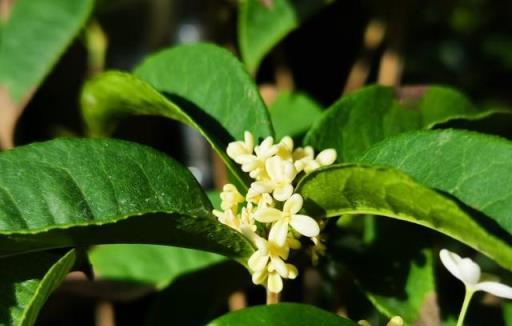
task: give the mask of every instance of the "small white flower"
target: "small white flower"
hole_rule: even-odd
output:
[[[244,198],[239,192],[235,186],[231,184],[228,184],[224,185],[223,190],[220,195],[221,200],[222,200],[221,204],[221,208],[224,210],[228,210],[233,209],[235,213],[236,212],[237,212],[238,205],[244,202]]]
[[[336,158],[336,151],[333,149],[327,149],[320,152],[315,159],[314,155],[314,151],[311,146],[307,146],[303,148],[297,148],[293,153],[293,158],[295,166],[298,172],[303,171],[306,173],[309,173],[323,166],[329,165],[335,162]]]
[[[293,265],[284,262],[288,258],[289,250],[288,246],[280,246],[270,240],[266,240],[253,234],[253,239],[258,250],[249,258],[248,265],[252,272],[252,280],[254,284],[263,284],[266,282],[267,287],[271,292],[278,293],[282,291],[283,285],[282,278],[290,279],[294,279],[298,274],[297,268]]]
[[[298,194],[294,194],[284,203],[282,211],[270,207],[258,209],[254,215],[255,220],[264,223],[274,223],[271,228],[269,235],[269,241],[273,241],[278,245],[283,246],[287,240],[289,225],[297,232],[302,235],[309,237],[314,237],[318,235],[320,231],[318,223],[311,217],[304,215],[296,214],[301,210],[303,203],[302,197]]]
[[[278,149],[277,145],[273,144],[273,137],[267,137],[262,143],[254,148],[254,154],[239,156],[238,159],[239,159],[238,163],[242,165],[241,167],[243,171],[249,173],[250,177],[254,179],[259,180],[266,178],[267,176],[265,168],[265,162],[271,157],[276,154]]]
[[[481,270],[478,264],[469,258],[462,258],[458,255],[443,248],[440,252],[440,257],[441,261],[451,274],[464,283],[467,290],[473,292],[480,291],[484,291],[499,297],[512,299],[512,288],[496,281],[481,281]]]
[[[213,210],[212,214],[213,213],[218,219],[218,221],[236,230],[239,230],[239,222],[237,217],[234,212],[230,209],[225,211]]]
[[[292,194],[294,189],[292,183],[297,173],[297,172],[293,164],[289,161],[284,160],[277,156],[275,156],[266,160],[265,165],[267,176],[268,174],[268,179],[254,182],[251,185],[252,192],[251,193],[255,195],[265,193],[272,193],[274,198],[279,201],[286,201]]]
[[[248,131],[244,131],[244,141],[237,141],[229,143],[226,151],[229,157],[239,164],[243,163],[245,156],[252,155],[254,146],[254,136]]]
[[[277,146],[278,150],[277,149],[276,155],[280,157],[281,159],[291,161],[293,160],[293,155],[294,143],[292,138],[288,136],[286,136],[282,138],[280,142]]]

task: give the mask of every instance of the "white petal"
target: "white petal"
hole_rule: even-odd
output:
[[[460,256],[446,249],[442,249],[439,254],[442,264],[447,268],[450,273],[458,279],[464,282],[461,277],[459,270],[459,264],[462,259]]]
[[[279,180],[282,180],[291,183],[295,177],[297,173],[295,167],[293,163],[288,161],[284,161],[281,166],[282,170],[282,174],[279,178]]]
[[[470,287],[474,287],[478,283],[480,279],[481,273],[480,267],[473,261],[469,258],[463,258],[459,263],[459,271],[461,278],[466,285]]]
[[[265,164],[266,170],[271,180],[276,181],[276,180],[280,180],[282,173],[283,168],[282,167],[284,161],[280,158],[276,156],[270,158],[265,161]]]
[[[243,143],[239,141],[235,141],[228,144],[226,151],[229,157],[233,158],[234,159],[238,156],[243,154],[247,154],[244,147]]]
[[[309,160],[305,162],[304,171],[307,174],[319,168],[320,168],[320,164],[317,161],[313,160]]]
[[[260,271],[266,268],[268,260],[269,260],[269,256],[265,254],[260,249],[252,254],[248,261],[248,265],[252,271]]]
[[[252,151],[252,150],[254,146],[254,138],[251,132],[247,131],[245,131],[244,134],[244,138],[245,146]]]
[[[290,184],[286,184],[282,185],[278,185],[274,190],[273,192],[273,196],[276,200],[280,201],[283,201],[288,200],[293,193],[293,186]]]
[[[333,149],[327,149],[322,151],[321,151],[316,158],[316,161],[322,166],[330,165],[331,164],[335,162],[336,158],[336,151]]]
[[[502,298],[512,299],[512,287],[502,284],[498,282],[492,282],[488,281],[490,282],[482,282],[477,284],[474,288],[476,291],[481,290]]]
[[[303,235],[309,237],[313,237],[319,235],[320,229],[318,223],[312,218],[308,216],[304,215],[293,215],[290,221],[291,226],[298,232]]]
[[[286,265],[283,260],[277,257],[273,257],[272,259],[271,257],[271,264],[274,269],[278,272],[281,277],[286,278],[288,277],[288,270]]]
[[[241,167],[244,172],[249,172],[254,170],[258,168],[258,160],[254,159],[251,159],[247,161],[239,164],[242,164],[242,167]]]
[[[295,279],[298,275],[298,271],[296,267],[294,265],[290,264],[286,264],[286,266],[288,270],[288,278],[291,279]]]
[[[263,223],[271,223],[276,221],[282,218],[282,212],[279,210],[274,208],[266,207],[262,207],[255,212],[253,216],[255,220],[256,220]]]
[[[281,246],[280,247],[285,245],[288,232],[288,224],[285,220],[281,219],[275,223],[271,228],[270,232],[269,233],[269,241],[270,241],[274,242],[277,246]]]
[[[254,192],[260,194],[265,193],[271,193],[274,187],[273,183],[272,183],[268,181],[256,181],[251,184],[251,190],[252,188]]]
[[[280,144],[281,145],[287,150],[290,151],[292,151],[294,146],[294,143],[292,138],[288,136],[286,136],[281,139]]]
[[[303,203],[303,199],[301,195],[299,194],[293,194],[284,204],[283,208],[283,212],[288,213],[286,214],[292,215],[297,213],[302,209]]]
[[[252,282],[255,284],[261,284],[265,282],[267,277],[268,273],[266,269],[264,269],[264,270],[256,272],[252,274]]]
[[[283,283],[281,278],[277,272],[272,272],[274,273],[269,273],[268,277],[267,286],[269,291],[275,293],[279,293],[281,292],[283,287]]]

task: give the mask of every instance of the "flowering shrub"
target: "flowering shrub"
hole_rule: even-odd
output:
[[[119,323],[153,325],[512,325],[512,143],[510,140],[511,111],[502,107],[480,106],[454,88],[436,85],[400,85],[402,68],[426,70],[441,65],[470,86],[479,73],[458,76],[468,69],[458,42],[442,41],[435,54],[428,52],[425,57],[439,59],[425,69],[421,60],[403,63],[404,17],[371,18],[364,29],[355,34],[350,25],[346,33],[363,36],[360,57],[341,47],[354,62],[322,69],[327,51],[304,45],[290,52],[281,41],[307,18],[334,9],[346,13],[346,2],[302,0],[219,1],[230,10],[205,15],[218,20],[231,14],[237,21],[238,42],[221,40],[228,48],[207,42],[169,46],[148,55],[130,71],[103,70],[110,59],[123,58],[111,66],[123,67],[141,57],[135,49],[129,61],[116,52],[107,57],[108,35],[102,28],[102,8],[110,1],[93,0],[0,0],[0,325],[113,324],[117,314]],[[61,95],[78,104],[76,116],[84,128],[71,132],[51,122],[52,137],[38,135],[39,113],[31,126],[19,119],[30,102],[28,112],[39,112],[39,99],[55,99],[60,106]],[[68,80],[59,82],[59,88],[38,86],[60,80],[59,67],[53,78],[45,79],[73,40],[83,44],[71,48],[87,58],[80,90],[68,91]],[[497,57],[510,67],[509,48],[500,36],[477,42],[464,33],[472,49],[482,42],[481,52],[493,54],[482,62],[491,64]],[[163,133],[139,131],[139,116],[174,121]],[[160,20],[174,7],[165,1],[150,2],[154,30],[166,25]],[[453,11],[453,28],[478,27],[470,10]],[[182,24],[176,37],[182,44],[201,36],[188,20]],[[318,98],[326,107],[313,99],[328,86],[343,95],[332,101],[336,94]],[[314,73],[294,84],[294,69],[314,70]],[[492,100],[499,92],[493,74],[489,86]],[[304,48],[322,54],[322,61],[305,56]],[[194,164],[182,157],[192,153],[202,159]],[[62,104],[61,112],[73,113],[73,105]],[[136,137],[148,133],[159,143]],[[151,43],[166,33],[150,35]],[[495,53],[500,46],[506,49],[501,56]],[[375,76],[376,85],[364,85]]]

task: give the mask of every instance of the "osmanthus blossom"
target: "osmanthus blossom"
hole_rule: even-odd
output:
[[[469,304],[474,293],[478,291],[483,291],[502,298],[512,299],[512,287],[506,285],[496,281],[497,280],[492,280],[493,276],[482,277],[480,266],[469,258],[463,258],[456,254],[445,249],[442,249],[439,254],[442,263],[454,277],[462,281],[466,289],[466,293],[457,324],[458,326],[462,325]]]
[[[223,223],[244,234],[257,248],[248,261],[248,266],[252,274],[252,279],[255,284],[263,284],[271,293],[280,293],[283,287],[283,279],[294,279],[298,274],[297,267],[287,262],[290,250],[297,250],[301,248],[301,236],[309,237],[313,243],[312,257],[315,261],[323,252],[324,247],[319,236],[320,230],[318,222],[310,216],[299,214],[303,204],[303,198],[298,194],[294,194],[294,183],[297,175],[310,172],[319,167],[331,164],[336,160],[336,152],[332,149],[325,150],[315,157],[312,147],[294,149],[292,137],[285,137],[275,145],[273,137],[266,137],[260,145],[255,145],[254,136],[249,132],[244,132],[244,141],[236,141],[228,144],[227,153],[254,180],[244,198],[234,185],[227,184],[220,195],[222,211],[214,210],[213,214]]]
[[[318,223],[312,218],[306,215],[297,214],[302,209],[303,201],[302,195],[294,194],[284,203],[282,210],[270,207],[262,207],[255,212],[254,219],[263,223],[274,223],[271,228],[269,234],[269,239],[282,246],[286,243],[289,226],[290,226],[298,233],[307,237],[314,237],[318,236],[320,229]]]

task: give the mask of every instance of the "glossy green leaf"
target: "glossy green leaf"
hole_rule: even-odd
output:
[[[135,282],[155,287],[157,289],[161,289],[165,287],[180,275],[200,269],[222,261],[224,257],[212,253],[182,248],[152,245],[134,244],[118,244],[114,245],[104,245],[93,248],[89,253],[89,259],[92,265],[95,275],[102,279],[118,281]]]
[[[25,146],[0,154],[0,251],[0,255],[14,254],[26,251],[97,244],[134,243],[161,244],[193,248],[214,252],[237,259],[243,263],[253,250],[250,244],[241,234],[218,222],[211,214],[211,205],[198,183],[187,169],[159,152],[144,146],[117,140],[58,139],[52,141]]]
[[[35,323],[39,312],[50,295],[60,284],[75,265],[77,258],[75,250],[70,250],[64,255],[53,252],[41,252],[15,256],[1,259],[2,267],[0,271],[0,325],[32,326]]]
[[[193,44],[180,46],[161,51],[149,57],[133,71],[136,76],[147,82],[160,92],[170,97],[188,109],[191,116],[204,118],[220,134],[214,136],[219,137],[235,139],[243,139],[243,133],[247,130],[251,131],[256,138],[274,135],[268,112],[262,100],[257,87],[240,62],[227,50],[211,44]]]
[[[254,286],[249,273],[241,266],[231,261],[225,261],[200,270],[184,274],[171,283],[169,287],[158,293],[148,308],[147,318],[144,324],[146,326],[174,325],[187,326],[205,325],[209,321],[224,313],[230,297],[235,291],[242,291]]]
[[[88,17],[94,4],[94,0],[16,0],[5,23],[0,26],[0,89],[5,88],[10,101],[19,104],[30,93],[34,91],[46,76],[72,40],[78,33]]]
[[[318,119],[321,116],[322,112],[320,105],[304,93],[296,92],[292,93],[287,91],[279,94],[279,95],[273,104],[269,108],[271,120],[274,127],[277,139],[280,139],[286,136],[296,137],[302,135],[310,128],[314,121]]]
[[[358,325],[354,322],[310,305],[293,303],[283,303],[264,306],[257,306],[233,312],[219,318],[209,323],[208,326],[230,326],[247,325],[245,326],[288,325],[302,326],[311,325],[354,326]]]
[[[335,165],[328,168],[315,171],[304,177],[298,185],[297,190],[304,198],[304,206],[305,212],[312,216],[334,217],[344,215],[369,214],[389,217],[414,223],[436,230],[462,242],[485,254],[507,269],[512,270],[512,248],[503,240],[490,232],[464,211],[452,200],[420,184],[401,172],[387,168],[351,165]]]
[[[381,86],[369,86],[343,97],[324,113],[323,117],[314,124],[306,136],[304,142],[319,150],[327,148],[336,148],[339,162],[352,162],[365,152],[371,146],[387,138],[404,132],[423,129],[431,129],[437,125],[451,120],[460,119],[473,120],[480,119],[501,111],[492,110],[480,111],[465,97],[453,89],[435,86],[421,87],[407,87],[398,89]]]
[[[256,0],[244,0],[240,2],[238,21],[238,40],[241,53],[244,62],[251,72],[255,73],[266,54],[289,33],[297,28],[301,22],[313,15],[329,4],[334,0],[273,0],[269,6],[265,6],[262,1]]]
[[[83,116],[92,136],[107,136],[113,132],[120,119],[132,115],[147,115],[162,116],[185,123],[199,131],[209,142],[237,178],[243,186],[247,183],[243,181],[247,177],[234,162],[230,160],[225,151],[228,141],[222,141],[216,134],[215,128],[209,128],[210,123],[199,118],[197,122],[180,107],[158,92],[145,82],[130,74],[121,72],[108,72],[95,77],[87,82],[82,92],[81,102]]]
[[[100,75],[86,84],[81,97],[82,109],[85,120],[93,135],[108,135],[115,127],[115,122],[121,118],[132,115],[155,115],[177,120],[195,128],[206,138],[236,176],[243,181],[247,178],[227,156],[225,150],[230,141],[243,139],[244,130],[250,131],[258,138],[274,135],[267,110],[254,83],[237,59],[226,50],[209,44],[197,44],[177,47],[162,51],[146,59],[135,71],[137,78],[125,73],[111,72]]]
[[[429,187],[443,191],[452,195],[467,205],[487,215],[484,221],[497,223],[502,228],[510,234],[512,233],[512,219],[510,215],[512,208],[512,142],[498,137],[460,130],[444,130],[442,131],[425,131],[401,135],[383,142],[371,148],[360,160],[360,162],[390,166],[407,174]]]

